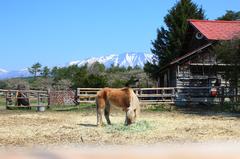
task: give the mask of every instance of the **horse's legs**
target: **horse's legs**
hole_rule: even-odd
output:
[[[109,117],[110,113],[110,105],[111,104],[107,103],[105,108],[104,111],[104,115],[106,120],[109,125],[111,125],[111,122]]]
[[[127,112],[126,110],[126,113],[125,117],[126,115],[124,124],[127,125],[128,125],[128,123],[127,119],[128,121],[127,116]]]
[[[102,126],[103,124],[102,117],[103,111],[104,105],[105,107],[105,102],[104,102],[100,99],[96,99],[96,106],[97,112],[96,110],[97,114],[97,126]]]
[[[102,117],[103,111],[103,109],[99,108],[98,107],[97,114],[97,126],[102,126],[103,124]]]

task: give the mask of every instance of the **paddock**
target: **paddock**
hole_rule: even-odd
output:
[[[0,147],[4,148],[9,147],[30,147],[41,146],[46,147],[63,146],[70,147],[78,145],[150,145],[164,143],[170,144],[177,143],[195,143],[218,142],[240,142],[240,117],[233,114],[228,114],[200,113],[196,113],[185,111],[159,111],[155,112],[150,110],[144,110],[138,122],[128,127],[123,125],[124,119],[124,113],[118,110],[113,110],[110,117],[113,125],[101,127],[102,128],[96,127],[96,112],[94,106],[80,110],[68,111],[53,111],[48,110],[44,112],[40,112],[21,110],[0,110],[0,114],[1,118],[0,123]]]

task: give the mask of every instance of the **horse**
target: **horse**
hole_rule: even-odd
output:
[[[104,88],[101,90],[97,92],[96,99],[97,119],[97,126],[101,126],[103,125],[102,116],[104,110],[104,115],[107,122],[107,124],[111,125],[111,122],[109,116],[110,112],[110,108],[113,106],[119,107],[123,109],[126,112],[125,125],[129,125],[135,122],[140,113],[140,104],[138,98],[132,89],[128,87],[124,87],[126,88],[118,88],[120,89],[114,88]]]
[[[19,91],[17,91],[16,96],[17,101],[16,99],[16,105],[19,106],[23,105],[24,106],[29,106],[30,105],[29,100],[29,99],[23,92]]]

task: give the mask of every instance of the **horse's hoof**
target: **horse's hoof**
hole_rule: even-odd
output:
[[[101,124],[97,124],[97,127],[102,127],[106,125],[103,123]]]

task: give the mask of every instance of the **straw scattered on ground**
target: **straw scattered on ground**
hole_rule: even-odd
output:
[[[223,114],[221,115],[217,114],[213,115],[207,114],[203,115],[195,114],[189,114],[177,112],[143,112],[139,120],[134,124],[127,127],[123,125],[124,121],[124,112],[113,112],[110,117],[113,125],[101,127],[96,127],[96,114],[93,110],[88,112],[72,111],[52,111],[40,112],[28,111],[2,110],[0,113],[0,147],[15,146],[54,145],[106,145],[110,144],[125,145],[140,145],[164,143],[189,143],[193,142],[230,141],[240,142],[240,118]]]

